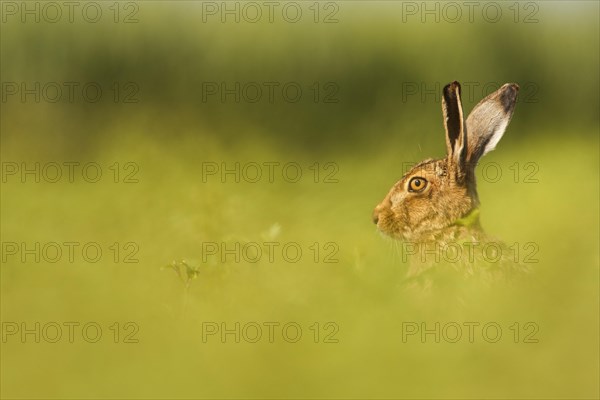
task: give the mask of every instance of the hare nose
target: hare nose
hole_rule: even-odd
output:
[[[373,213],[372,217],[374,224],[376,224],[377,226],[379,219],[379,213],[377,209],[375,209]]]

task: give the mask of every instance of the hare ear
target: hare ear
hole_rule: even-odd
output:
[[[461,88],[459,83],[455,81],[443,87],[442,107],[444,120],[444,124],[446,132],[446,141],[448,157],[450,164],[456,166],[458,175],[462,175],[465,171],[466,159],[466,138],[461,100]]]
[[[467,118],[466,125],[468,137],[467,152],[467,157],[468,163],[474,167],[482,156],[493,150],[502,137],[511,119],[516,103],[519,86],[514,83],[507,83],[499,89],[486,97],[477,104]]]

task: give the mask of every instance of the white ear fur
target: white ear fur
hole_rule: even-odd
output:
[[[469,163],[474,166],[481,157],[494,149],[502,137],[511,119],[517,99],[517,95],[519,88],[517,84],[505,84],[498,90],[494,92],[485,98],[476,105],[466,120],[467,140],[467,159]]]
[[[491,137],[489,141],[485,146],[483,151],[482,156],[495,149],[496,146],[502,137],[508,125],[508,120],[504,119],[498,123],[491,133]]]

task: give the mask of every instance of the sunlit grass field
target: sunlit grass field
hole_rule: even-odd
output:
[[[100,321],[105,327],[115,321],[139,323],[139,343],[3,344],[3,385],[7,398],[24,393],[28,396],[157,397],[278,397],[292,395],[303,397],[355,397],[434,396],[475,397],[491,393],[500,396],[591,396],[596,389],[597,373],[597,205],[589,201],[597,195],[598,173],[586,167],[597,163],[597,155],[587,154],[588,143],[573,143],[561,149],[563,165],[556,163],[555,147],[547,143],[534,155],[540,169],[539,184],[480,183],[483,222],[487,230],[508,242],[536,242],[539,246],[535,275],[527,284],[475,291],[476,303],[460,304],[456,299],[429,297],[422,301],[406,295],[399,287],[406,269],[398,248],[377,235],[370,220],[370,210],[397,176],[386,168],[394,154],[358,155],[360,167],[350,158],[339,160],[339,183],[327,185],[310,182],[269,184],[201,182],[201,166],[190,149],[202,146],[194,140],[169,146],[116,140],[114,148],[106,149],[106,161],[132,159],[141,165],[138,184],[73,184],[7,185],[2,194],[3,213],[2,236],[13,241],[98,241],[105,249],[113,242],[139,244],[138,264],[115,264],[110,257],[99,263],[26,264],[2,269],[2,321]],[[270,264],[265,254],[260,262],[217,262],[213,256],[202,264],[201,243],[267,242],[299,242],[305,251],[313,242],[338,244],[337,263],[315,263],[310,253],[296,263],[285,262],[280,255]],[[475,342],[439,343],[402,342],[402,322],[497,322],[505,328],[503,340],[493,345],[477,337]],[[274,343],[235,343],[232,335],[224,345],[217,335],[202,343],[203,324],[207,321],[239,323],[278,321],[299,323],[304,329],[302,342],[290,344],[278,337]],[[210,152],[214,159],[278,160],[279,155],[272,150],[250,146],[232,153],[215,145]],[[506,328],[514,322],[537,322],[539,344],[515,343]],[[184,258],[199,266],[199,274],[186,289],[172,270],[160,268]],[[332,322],[339,324],[338,343],[314,343],[310,324]],[[519,148],[503,156],[502,147],[493,157],[502,166],[527,157]],[[589,178],[579,191],[564,193],[573,176]],[[275,238],[268,236],[273,225],[281,227]],[[299,157],[294,159],[308,165],[314,160]],[[121,150],[136,145],[134,152]]]
[[[542,7],[539,25],[394,24],[390,5],[342,7],[338,26],[203,25],[192,29],[193,13],[158,2],[141,10],[139,25],[110,30],[104,26],[2,25],[2,81],[62,80],[137,81],[140,87],[139,104],[2,103],[2,163],[98,162],[103,178],[90,184],[76,174],[73,182],[22,182],[19,175],[3,176],[1,199],[2,267],[0,273],[2,337],[0,388],[5,398],[599,398],[599,310],[598,4],[582,3],[573,15]],[[476,281],[464,281],[463,295],[407,291],[403,283],[407,269],[401,244],[380,236],[370,218],[373,208],[405,171],[407,164],[446,154],[439,100],[413,97],[403,103],[400,82],[442,82],[453,80],[488,82],[534,82],[539,90],[533,102],[521,101],[498,149],[483,158],[481,166],[499,166],[502,177],[477,172],[482,224],[488,233],[520,248],[531,242],[536,246],[531,276],[505,285],[481,285]],[[332,81],[339,85],[339,103],[200,103],[197,84],[204,80]],[[94,322],[102,326],[102,338],[96,344],[83,340],[78,329],[71,344],[65,328],[58,343],[6,333],[7,322],[33,324]],[[56,263],[6,253],[6,243],[98,243],[104,252],[98,262],[85,261],[79,246],[71,263],[65,253]],[[272,183],[264,176],[258,182],[206,174],[207,165],[296,162],[303,171],[297,182],[287,182],[276,167]],[[279,243],[274,251],[242,257],[206,255],[207,242],[230,249],[237,244],[258,243],[264,252],[266,241]],[[407,325],[431,328],[457,323],[463,334],[455,343],[443,335],[406,335]],[[224,323],[227,328],[261,325],[263,335],[254,343],[242,334],[207,334],[207,329]],[[566,19],[580,28],[554,42],[548,38]],[[296,263],[285,257],[281,248],[290,242],[304,251]],[[290,322],[303,329],[297,342],[283,335],[281,328]],[[39,43],[38,63],[24,62],[27,43]],[[480,330],[490,322],[502,328],[495,343]],[[448,50],[445,41],[468,40],[469,46]],[[476,96],[465,101],[467,113],[480,98]],[[464,324],[476,323],[472,341]],[[271,342],[265,323],[276,327]],[[66,35],[81,28],[81,38]]]

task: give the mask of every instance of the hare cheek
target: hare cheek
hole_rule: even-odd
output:
[[[409,225],[410,199],[406,192],[400,192],[394,194],[391,198],[391,209],[393,216],[394,223],[398,226],[405,227]]]
[[[391,204],[391,208],[393,209],[397,209],[400,204],[404,201],[406,196],[404,192],[398,192],[393,194],[390,198]]]
[[[407,212],[406,215],[407,223],[412,227],[416,227],[421,224],[426,217],[427,217],[430,206],[429,201],[425,198],[420,196],[418,197],[413,197],[407,200],[405,206]]]

